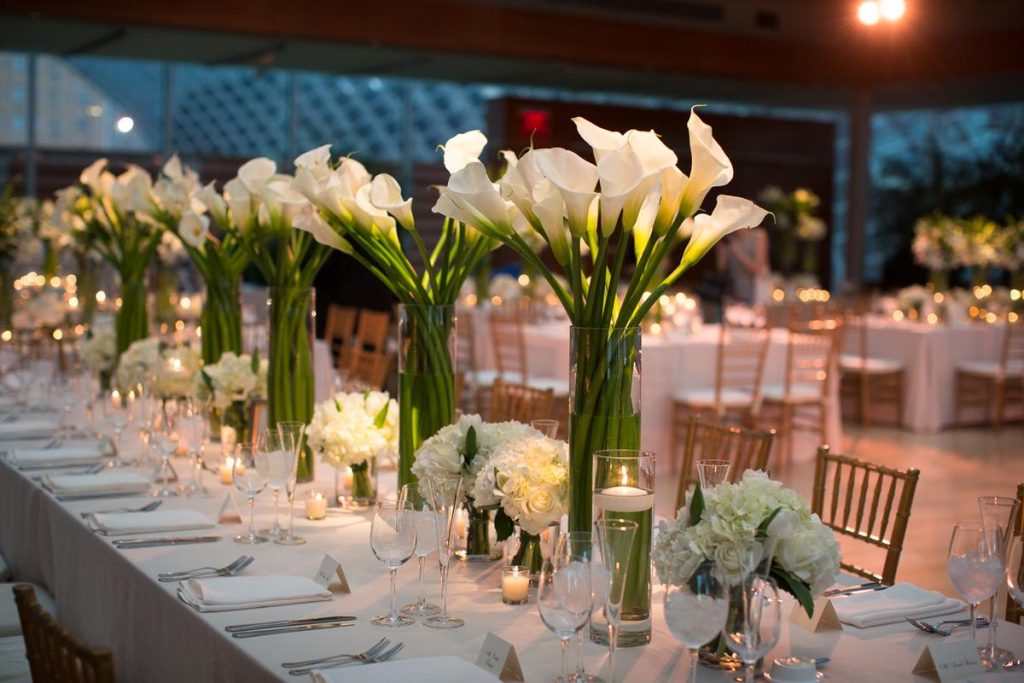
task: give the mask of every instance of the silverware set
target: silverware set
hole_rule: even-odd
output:
[[[126,539],[117,539],[112,542],[115,547],[122,550],[144,548],[202,543],[210,543],[219,541],[222,538],[218,536],[196,536],[192,537],[164,537],[148,538]]]
[[[918,619],[906,618],[906,621],[922,631],[928,633],[943,636],[949,636],[957,629],[961,627],[970,625],[970,619],[946,620],[933,625]],[[977,628],[983,628],[989,626],[989,620],[985,617],[977,617]]]
[[[289,675],[300,676],[308,674],[317,669],[326,669],[335,668],[352,664],[367,664],[384,662],[392,658],[405,646],[400,642],[393,646],[388,638],[383,638],[374,645],[363,652],[356,654],[341,654],[315,659],[293,662],[283,662],[281,666],[289,670]]]
[[[202,567],[190,570],[160,573],[157,578],[161,582],[173,582],[182,581],[190,579],[223,576],[233,576],[241,572],[253,562],[255,558],[247,555],[243,555],[224,567]]]
[[[884,590],[891,587],[880,582],[869,582],[854,586],[839,588],[827,591],[822,595],[828,598],[845,597],[862,593],[878,591]]]
[[[147,512],[154,511],[162,505],[163,500],[155,500],[143,506],[136,508],[123,507],[97,511],[80,513],[82,518],[86,518],[92,515],[103,514],[113,514],[136,513]]]
[[[111,493],[74,494],[63,494],[55,496],[58,501],[65,502],[77,502],[91,500],[125,498],[130,498],[149,497],[148,492],[133,492],[129,493],[119,492]]]

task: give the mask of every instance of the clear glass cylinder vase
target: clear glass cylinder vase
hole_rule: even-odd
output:
[[[117,311],[115,324],[116,328],[117,352],[119,356],[134,342],[149,336],[149,321],[147,307],[148,292],[144,278],[141,274],[136,276],[122,277],[120,297],[121,303]]]
[[[212,277],[206,283],[206,295],[201,316],[201,351],[204,364],[216,364],[224,352],[232,352],[238,355],[242,354],[242,312],[239,279],[226,277]]]
[[[269,419],[268,426],[276,426],[279,422],[292,421],[308,424],[312,416],[314,400],[313,349],[315,336],[314,327],[315,293],[312,288],[286,288],[270,288],[268,301],[269,317],[268,400]],[[313,454],[307,445],[300,454],[297,467],[297,482],[312,481],[314,473]]]
[[[154,306],[154,319],[162,331],[171,329],[177,317],[177,313],[175,304],[178,287],[178,272],[173,265],[158,263],[154,275],[154,287],[155,291]]]
[[[456,319],[455,306],[401,305],[399,312],[398,345],[399,367],[399,454],[398,487],[409,484],[410,497],[417,497],[419,489],[411,469],[416,451],[425,440],[453,422],[455,410],[455,363]]]

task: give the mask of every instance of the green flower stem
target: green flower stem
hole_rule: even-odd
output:
[[[489,558],[491,550],[490,539],[490,510],[467,505],[468,516],[466,550],[467,557],[480,557]]]
[[[87,324],[92,322],[96,306],[96,300],[95,296],[98,290],[98,271],[96,265],[90,262],[87,256],[82,256],[77,259],[76,291],[82,316],[82,321]]]
[[[375,499],[375,493],[370,476],[370,469],[368,461],[364,460],[362,462],[350,465],[353,475],[352,484],[350,494],[353,499],[369,501]]]
[[[47,240],[44,244],[44,254],[41,269],[41,274],[48,279],[58,275],[60,271],[60,264],[58,258],[57,249]]]
[[[174,301],[174,295],[178,286],[177,272],[171,267],[160,264],[156,269],[155,277],[156,283],[155,318],[158,323],[173,324],[177,316]]]
[[[524,567],[532,574],[537,574],[542,571],[543,563],[543,559],[541,551],[541,543],[539,535],[533,535],[520,530],[520,547],[510,563],[514,566],[520,566]]]
[[[121,306],[116,315],[116,328],[117,352],[119,356],[134,342],[148,337],[149,325],[147,306],[147,290],[142,275],[122,274],[121,297]]]
[[[239,356],[242,352],[242,312],[239,294],[239,282],[237,278],[216,277],[206,282],[206,296],[201,317],[201,347],[204,364],[213,364],[218,362],[224,352],[232,352]]]
[[[270,292],[270,343],[268,369],[269,417],[271,426],[283,421],[297,421],[308,424],[313,414],[314,391],[311,344],[309,325],[313,291],[308,288],[272,288]],[[313,455],[307,446],[300,455],[297,470],[297,480],[301,482],[311,481],[313,477]]]

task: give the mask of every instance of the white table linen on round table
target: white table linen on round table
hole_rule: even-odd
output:
[[[386,573],[369,548],[369,515],[337,514],[321,522],[298,521],[297,532],[308,539],[307,545],[288,548],[271,544],[244,546],[230,542],[242,525],[219,526],[214,533],[225,537],[218,543],[121,551],[87,529],[79,513],[122,504],[116,499],[61,504],[26,476],[2,462],[0,466],[0,547],[20,579],[44,582],[56,597],[59,619],[87,642],[113,648],[118,681],[176,682],[296,680],[280,667],[280,662],[362,650],[384,636],[407,643],[400,659],[452,655],[474,661],[489,630],[515,645],[528,682],[553,680],[559,669],[558,641],[541,623],[535,603],[513,607],[500,602],[498,564],[456,564],[451,577],[450,612],[466,619],[466,628],[449,631],[431,630],[419,624],[406,629],[382,629],[369,624],[369,618],[386,610],[388,597]],[[198,613],[176,598],[177,584],[155,581],[157,573],[207,565],[222,566],[245,552],[257,558],[243,575],[262,576],[286,574],[313,576],[327,551],[342,561],[352,592],[324,602],[231,612]],[[936,639],[903,624],[813,634],[787,623],[773,655],[829,656],[832,660],[825,670],[830,681],[928,680],[908,673],[925,646]],[[655,590],[653,641],[647,647],[622,649],[618,665],[620,680],[657,682],[683,679],[688,667],[686,651],[668,632],[662,614],[660,589]],[[336,614],[357,615],[355,627],[233,640],[224,631],[225,625]],[[229,487],[212,482],[213,497],[204,500],[172,499],[163,504],[170,508],[190,508],[215,515]],[[399,600],[401,605],[414,599],[416,588],[414,561],[399,570]],[[1000,644],[1024,654],[1024,627],[1003,624],[1000,630]],[[588,642],[584,648],[588,670],[601,673],[606,662],[605,649]],[[428,578],[429,595],[437,599],[437,566],[432,563]],[[725,674],[702,669],[699,680],[730,680]],[[985,680],[1014,680],[1009,676],[989,675]],[[321,467],[321,479],[330,480],[330,472]]]

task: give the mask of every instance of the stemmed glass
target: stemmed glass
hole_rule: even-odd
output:
[[[236,488],[247,496],[248,501],[249,521],[248,533],[237,535],[234,539],[236,543],[251,544],[258,544],[267,542],[268,538],[256,534],[254,522],[254,506],[255,496],[261,492],[268,484],[270,473],[269,463],[266,454],[258,449],[253,449],[250,444],[238,444],[235,448],[235,454],[233,466],[233,482]]]
[[[426,477],[433,510],[437,516],[436,531],[441,582],[441,613],[428,618],[424,623],[428,627],[442,629],[458,628],[464,625],[464,619],[449,616],[447,607],[448,589],[448,575],[450,563],[455,550],[456,539],[455,534],[455,520],[461,500],[462,488],[462,477],[458,475],[437,475]]]
[[[297,545],[306,543],[305,539],[294,535],[294,500],[297,483],[297,466],[299,454],[303,450],[306,425],[302,422],[290,421],[282,421],[277,424],[277,429],[282,447],[290,454],[290,463],[289,474],[284,486],[289,506],[289,522],[287,530],[280,536],[274,539],[275,543],[282,545]]]
[[[956,591],[970,606],[971,642],[976,642],[976,612],[979,604],[994,595],[1004,580],[1004,568],[997,537],[995,533],[987,533],[981,524],[971,523],[957,523],[954,528],[948,553],[947,566],[947,574]]]
[[[745,665],[745,683],[753,683],[756,662],[770,651],[777,643],[781,632],[780,600],[777,588],[772,580],[763,578],[755,572],[746,576],[736,584],[730,587],[731,597],[725,624],[721,632],[728,646]]]
[[[120,460],[122,451],[122,434],[129,421],[129,412],[118,402],[115,404],[113,397],[106,405],[105,419],[107,424],[114,429],[114,448]]]
[[[530,421],[530,426],[548,437],[553,439],[557,438],[560,425],[559,420],[551,419],[536,419]]]
[[[405,563],[415,552],[417,541],[417,528],[414,509],[408,502],[400,503],[389,501],[381,501],[376,504],[370,532],[371,547],[375,555],[389,571],[391,600],[389,614],[373,617],[370,622],[376,625],[387,627],[398,627],[409,626],[415,623],[414,619],[399,613],[396,604],[396,570]]]
[[[568,656],[568,643],[589,621],[592,608],[592,589],[589,557],[584,554],[574,557],[568,543],[560,543],[549,559],[544,562],[537,591],[537,604],[542,621],[560,640],[562,667],[562,675],[559,681],[569,681]]]
[[[1024,535],[1016,535],[1009,539],[1007,546],[1005,565],[1006,569],[1006,583],[1008,590],[1008,597],[1014,600],[1020,607],[1024,608]]]
[[[595,522],[601,554],[601,566],[595,570],[598,574],[595,582],[603,583],[595,592],[599,590],[604,600],[604,613],[608,623],[608,642],[609,646],[608,679],[611,683],[615,683],[615,656],[624,590],[626,584],[631,552],[638,527],[637,522],[608,518]]]
[[[979,496],[978,503],[983,526],[987,534],[994,534],[1000,550],[1005,550],[1005,541],[1019,510],[1019,503],[1016,498],[1001,496]],[[991,670],[1006,662],[1013,660],[1015,656],[1012,652],[998,647],[997,638],[998,621],[996,611],[1001,585],[990,600],[990,609],[987,646],[980,651],[980,660],[985,670]]]
[[[401,609],[403,613],[411,616],[428,617],[436,614],[441,610],[438,605],[428,602],[425,595],[423,577],[426,558],[437,549],[437,531],[438,517],[425,501],[421,510],[414,511],[417,536],[415,552],[418,558],[418,598],[416,602],[408,604]]]
[[[260,533],[266,533],[273,539],[281,538],[286,534],[280,524],[279,507],[279,497],[281,489],[284,488],[294,469],[292,465],[292,452],[286,452],[277,430],[268,430],[261,434],[257,443],[257,449],[268,459],[269,473],[269,479],[268,483],[273,495],[274,520],[271,528]]]
[[[589,563],[591,568],[591,609],[587,619],[592,615],[594,607],[599,603],[603,605],[603,591],[600,596],[595,595],[595,583],[598,583],[598,577],[604,575],[598,568],[602,566],[600,560],[600,549],[596,542],[595,535],[589,531],[578,531],[576,532],[564,532],[560,535],[554,552],[556,556],[562,556],[568,553],[569,557],[583,559]],[[575,683],[604,683],[600,677],[586,673],[583,655],[583,639],[584,630],[577,631],[576,644],[577,660],[575,673],[565,680]],[[598,589],[604,588],[597,585]]]
[[[155,446],[161,457],[161,466],[160,471],[161,487],[153,493],[153,497],[172,497],[178,495],[178,491],[170,487],[169,481],[171,469],[170,460],[178,448],[178,436],[175,432],[174,428],[177,416],[167,403],[164,407],[162,417],[159,425],[151,429],[149,439],[150,445]],[[120,442],[120,428],[117,432],[118,445]],[[118,410],[114,410],[114,414],[120,414]]]
[[[192,472],[191,480],[185,490],[186,495],[192,497],[207,497],[209,494],[202,480],[204,467],[203,452],[206,436],[206,421],[202,410],[197,404],[189,402],[183,414],[178,419],[178,427],[179,439],[184,439],[189,456]]]
[[[695,683],[698,661],[698,649],[716,637],[725,626],[729,608],[729,594],[725,584],[715,573],[712,567],[698,567],[686,584],[678,586],[665,585],[664,614],[670,632],[688,648],[691,662],[689,681]]]
[[[701,487],[703,491],[710,491],[727,480],[731,465],[731,461],[725,460],[710,459],[696,461],[696,466]]]

